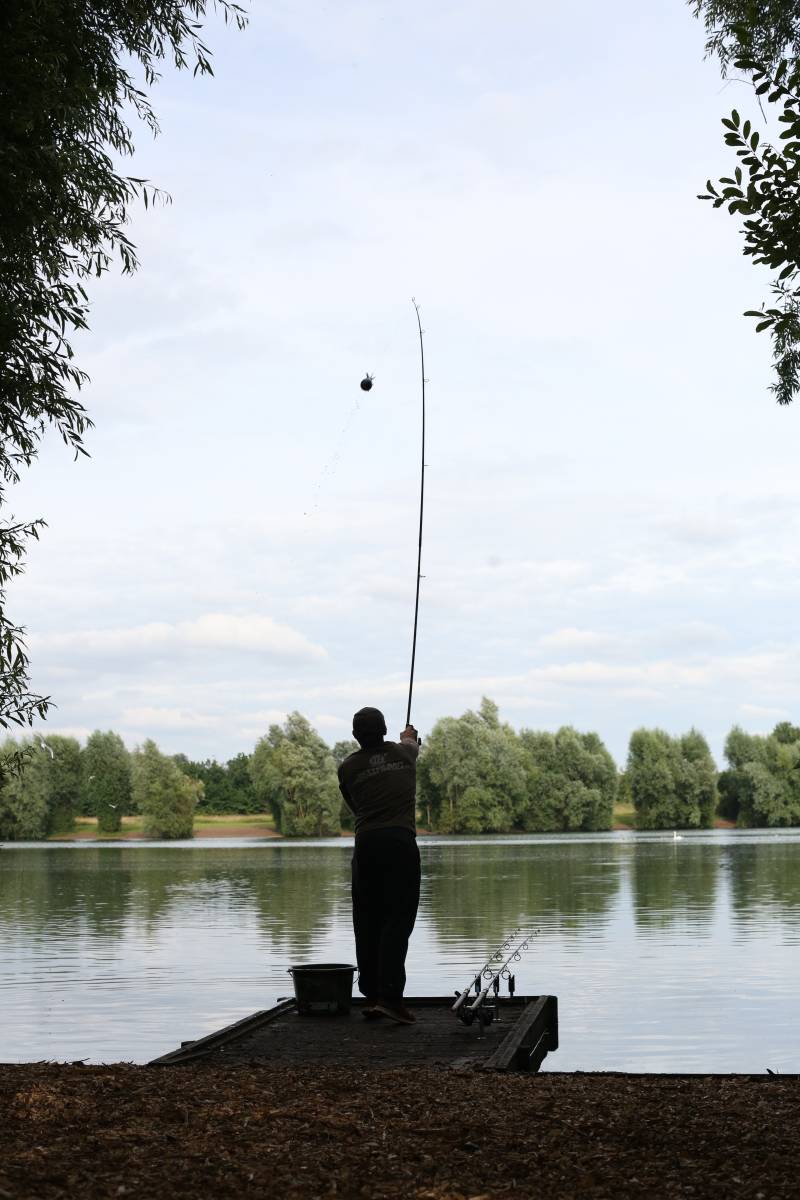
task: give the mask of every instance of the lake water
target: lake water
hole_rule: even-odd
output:
[[[653,834],[615,834],[481,838],[420,838],[424,891],[407,965],[409,994],[449,994],[461,986],[512,928],[530,922],[541,930],[516,971],[518,993],[553,993],[559,997],[561,1049],[545,1061],[545,1070],[738,1071],[800,1071],[800,830]],[[0,853],[0,1061],[146,1061],[292,993],[288,965],[316,961],[353,961],[349,900],[349,865],[352,843],[344,839],[304,842],[241,840],[176,843],[6,845]]]

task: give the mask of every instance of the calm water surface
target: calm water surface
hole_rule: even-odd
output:
[[[551,1070],[732,1071],[800,1071],[800,955],[800,830],[685,834],[623,834],[470,839],[422,838],[423,886],[420,914],[408,958],[408,994],[448,994],[464,984],[492,946],[519,924],[534,923],[541,931],[517,972],[517,991],[559,996],[562,1048],[544,1064]],[[287,965],[315,961],[353,961],[349,900],[349,840],[298,843],[249,840],[127,845],[6,845],[0,853],[0,1061],[68,1060],[143,1062],[271,1003],[292,990]]]

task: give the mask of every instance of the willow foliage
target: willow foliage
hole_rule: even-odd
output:
[[[704,20],[708,35],[706,49],[719,58],[723,76],[731,70],[739,72],[753,87],[760,116],[766,120],[765,105],[777,119],[778,139],[766,142],[752,117],[743,117],[736,108],[722,119],[725,141],[738,160],[732,172],[714,183],[709,179],[701,198],[742,218],[743,254],[772,271],[771,302],[744,314],[756,322],[756,332],[769,331],[772,339],[775,379],[770,388],[780,405],[790,404],[800,388],[800,140],[800,3],[796,0],[692,0],[695,13]]]
[[[211,74],[210,54],[200,37],[207,0],[4,0],[0,7],[0,726],[29,724],[47,714],[50,698],[30,692],[24,630],[5,616],[7,582],[21,571],[25,544],[40,533],[43,520],[19,523],[5,514],[7,491],[36,457],[43,434],[52,427],[76,456],[85,454],[84,436],[92,423],[77,396],[88,378],[76,361],[71,337],[88,326],[87,280],[105,274],[117,260],[125,274],[137,268],[136,250],[125,230],[131,205],[140,199],[146,206],[164,195],[140,178],[119,173],[117,163],[134,153],[131,117],[140,120],[155,135],[159,127],[146,90],[158,80],[158,68],[165,59],[179,69],[193,65],[194,73]],[[245,19],[240,8],[224,0],[211,1],[241,27]]]

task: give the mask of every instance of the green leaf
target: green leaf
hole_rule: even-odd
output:
[[[755,328],[755,332],[760,332],[770,327],[773,323],[772,319],[766,319],[758,324]]]

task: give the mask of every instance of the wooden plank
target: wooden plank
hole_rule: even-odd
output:
[[[555,997],[543,996],[531,1000],[504,1040],[482,1067],[486,1070],[508,1070],[514,1067],[537,1070],[548,1050],[557,1048],[557,1003]],[[533,1065],[538,1054],[538,1061]]]
[[[517,1052],[514,1063],[515,1069],[533,1072],[537,1072],[549,1050],[549,1034],[546,1028],[540,1035],[532,1048],[521,1047]]]
[[[185,1062],[208,1053],[220,1045],[247,1035],[257,1028],[276,1019],[295,1008],[296,1001],[292,998],[279,1004],[268,1010],[261,1010],[210,1034],[196,1040],[183,1043],[180,1048],[151,1061],[148,1065],[168,1065],[174,1063]]]
[[[292,997],[279,1003],[267,1010],[261,1010],[210,1034],[196,1040],[188,1039],[182,1042],[180,1048],[151,1061],[148,1065],[167,1065],[185,1062],[207,1055],[222,1045],[231,1043],[249,1035],[262,1026],[296,1010],[296,1000]],[[416,1008],[441,1007],[443,1003],[449,1003],[449,997],[408,997],[405,1003]],[[353,1008],[360,1008],[365,1000],[361,997],[353,997],[352,1004]]]

